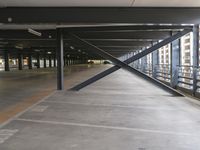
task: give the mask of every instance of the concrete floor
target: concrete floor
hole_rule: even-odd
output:
[[[153,85],[123,70],[120,70],[93,84],[78,92],[72,92],[66,91],[53,93],[25,111],[12,118],[12,119],[0,128],[0,149],[5,150],[123,150],[200,150],[200,107],[199,102],[194,102],[188,98],[180,97],[175,97]],[[72,75],[73,79],[66,81],[70,86],[81,81],[81,78],[86,78],[95,72],[102,70],[102,67],[87,70]],[[75,67],[78,71],[80,67]]]
[[[54,68],[44,68],[46,69],[41,69],[25,70],[19,71],[15,70],[8,72],[0,72],[0,124],[4,122],[17,113],[27,108],[51,93],[56,90],[56,69]],[[105,69],[105,66],[93,65],[94,66],[88,65],[79,65],[75,66],[72,66],[65,68],[65,88],[67,89],[77,82],[83,78],[83,79],[87,79],[88,75],[93,75],[100,71],[101,69]],[[85,71],[89,69],[89,72]],[[77,75],[81,75],[80,77]]]

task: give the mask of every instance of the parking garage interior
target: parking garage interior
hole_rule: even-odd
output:
[[[200,111],[200,81],[199,58],[200,31],[199,27],[200,21],[200,2],[193,0],[189,1],[137,0],[109,0],[105,1],[87,0],[82,1],[62,0],[53,1],[49,0],[40,1],[36,0],[18,0],[14,1],[8,0],[0,1],[0,150],[114,150],[200,150],[200,123],[199,119]]]

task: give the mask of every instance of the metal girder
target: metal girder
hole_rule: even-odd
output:
[[[42,36],[41,37],[37,36],[34,35],[29,33],[26,28],[26,30],[18,30],[14,29],[16,30],[0,30],[0,38],[5,39],[5,40],[8,39],[31,39],[35,40],[40,39],[46,39],[50,40],[52,39],[56,40],[56,34],[55,30],[37,30],[42,33]],[[51,38],[49,38],[49,35],[51,35]]]
[[[167,44],[168,44],[177,39],[178,39],[184,35],[192,31],[190,30],[184,30],[172,36],[171,37],[164,40],[159,43],[158,43],[147,49],[135,55],[124,61],[125,64],[129,64],[133,62],[154,51],[162,47]],[[104,77],[116,71],[121,68],[120,66],[116,65],[102,72],[87,80],[77,85],[70,89],[73,90],[79,90],[90,84],[91,84]],[[159,81],[150,77],[148,77],[151,81],[155,81],[163,86],[169,90],[175,91],[172,88],[165,85]],[[146,75],[145,76],[146,78]]]
[[[105,31],[97,32],[85,31],[76,33],[77,35],[84,39],[162,39],[168,37],[166,36],[170,36],[170,31],[155,31],[151,30],[153,31],[115,31],[103,32]],[[56,34],[54,30],[37,30],[42,33],[42,36],[40,37],[30,34],[27,30],[0,30],[0,37],[2,40],[11,39],[28,39],[37,40],[41,39],[49,41],[56,40],[55,34],[56,36]],[[68,37],[64,35],[64,40],[69,40],[69,38]],[[48,37],[51,36],[51,38]]]
[[[69,27],[64,29],[64,30],[69,32],[86,31],[145,31],[163,31],[176,30],[187,29],[192,29],[192,26],[188,25],[119,25],[121,26],[117,25],[105,25],[101,26],[92,26],[76,27]]]
[[[124,23],[132,24],[130,23],[153,23],[158,24],[162,23],[171,24],[196,24],[200,23],[199,19],[200,13],[200,8],[196,7],[190,8],[192,7],[152,7],[148,8],[144,7],[10,7],[6,8],[0,8],[0,23],[30,23],[36,24],[37,23],[54,23],[59,24],[72,23],[77,24],[83,23],[87,24],[106,23],[108,24],[115,23],[121,24]]]
[[[64,67],[63,69],[64,65],[64,58],[63,60],[64,54],[64,52],[63,48],[64,50],[63,37],[63,33],[61,29],[57,29],[57,90],[63,90],[64,88]]]
[[[198,70],[197,70],[199,66],[199,23],[198,25],[194,25],[193,32],[193,53],[192,51],[193,55],[193,63],[192,61],[193,65],[193,95],[195,95],[198,88],[198,76],[197,78],[198,74]]]
[[[169,31],[135,31],[129,32],[131,31],[115,32],[105,32],[101,31],[103,32],[82,32],[76,33],[80,38],[85,39],[148,39],[161,40],[163,39],[171,36],[171,32]]]
[[[92,51],[93,50],[95,50],[95,52],[103,57],[103,58],[108,59],[114,63],[118,68],[123,68],[131,72],[132,73],[133,73],[139,77],[144,78],[142,79],[146,79],[150,82],[157,86],[162,87],[160,88],[164,89],[170,93],[177,96],[182,96],[182,94],[181,94],[172,88],[155,79],[148,76],[141,72],[136,69],[135,69],[128,65],[129,64],[125,61],[123,62],[119,60],[103,50],[97,47],[86,41],[81,39],[78,36],[71,34],[70,35],[75,41],[80,43],[84,45],[88,49]],[[73,88],[72,88],[71,90],[77,90]],[[129,60],[128,58],[127,62]]]
[[[147,45],[147,46],[151,44],[151,41],[141,41],[137,40],[139,41],[118,40],[114,41],[116,40],[111,41],[107,40],[94,40],[96,41],[90,40],[86,40],[89,42],[97,46],[140,46]],[[26,45],[54,45],[55,47],[56,43],[56,40],[54,39],[38,39],[40,40],[36,39],[30,39],[32,40],[26,39],[19,39],[11,40],[9,39],[4,41],[10,44],[8,45],[13,45],[17,43],[20,43]],[[64,40],[65,43],[70,42],[69,40]]]
[[[91,43],[93,43],[91,44],[98,46],[96,47],[107,46],[148,46],[152,43],[149,41],[87,41]]]

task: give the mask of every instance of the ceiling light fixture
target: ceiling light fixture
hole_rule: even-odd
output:
[[[22,46],[16,45],[15,48],[19,49],[23,49],[23,47]]]
[[[40,50],[36,49],[35,50],[36,52],[40,52]]]
[[[69,47],[72,49],[74,49],[74,47],[72,46]]]
[[[42,36],[42,33],[41,33],[30,28],[28,28],[28,32],[37,36]]]

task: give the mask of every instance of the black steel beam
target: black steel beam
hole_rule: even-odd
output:
[[[192,31],[190,30],[185,30],[183,31],[178,33],[172,36],[171,37],[164,40],[159,43],[158,43],[147,49],[146,50],[139,53],[124,61],[125,64],[129,64],[135,61],[136,60],[137,60],[150,53],[162,47],[167,44],[168,44],[177,39],[178,39],[184,35]],[[83,82],[78,85],[77,85],[70,89],[72,90],[79,90],[89,85],[106,76],[116,71],[121,68],[120,66],[116,65],[102,72],[87,80]],[[153,80],[157,81],[157,80],[150,77],[149,78]],[[171,89],[170,87],[167,88]]]
[[[147,39],[158,40],[166,38],[171,36],[170,31],[131,31],[133,32],[127,31],[120,31],[118,32],[84,32],[76,33],[80,38],[85,39]]]
[[[46,51],[44,51],[43,60],[44,64],[43,62],[44,66],[45,69],[47,67],[46,62]]]
[[[63,34],[62,29],[57,29],[57,90],[64,90],[64,58],[63,60],[64,54],[64,49],[63,38]]]
[[[75,27],[68,27],[64,29],[65,31],[69,32],[92,31],[153,31],[162,31],[175,30],[177,31],[183,29],[192,29],[192,26],[188,25],[103,25],[101,26],[97,25],[95,26],[91,26]]]
[[[172,88],[155,79],[148,76],[141,72],[136,69],[133,68],[129,66],[127,62],[129,59],[127,61],[123,62],[114,57],[108,53],[97,47],[86,41],[81,39],[78,36],[71,34],[70,35],[75,41],[80,43],[84,45],[84,46],[88,48],[86,49],[93,51],[91,50],[95,50],[96,53],[102,56],[102,57],[111,61],[117,66],[119,67],[117,68],[123,68],[127,70],[141,78],[145,79],[151,83],[152,83],[157,86],[163,89],[164,89],[170,93],[177,96],[182,96],[182,94],[181,94]],[[73,88],[72,88],[71,90],[77,90]]]
[[[18,69],[21,70],[23,69],[23,56],[21,52],[19,52],[18,55]]]
[[[28,68],[31,69],[32,69],[32,55],[30,53],[28,56]]]
[[[90,31],[86,32],[87,31],[79,32],[75,33],[81,37],[81,38],[86,39],[152,39],[156,40],[166,38],[164,37],[170,36],[170,31],[161,31],[163,30],[157,31],[152,30],[150,31],[113,31],[89,32]],[[31,39],[32,41],[30,42],[39,41],[46,41],[55,42],[56,40],[55,34],[54,30],[40,30],[38,31],[42,33],[42,36],[40,37],[30,34],[27,30],[0,30],[0,39],[3,40],[17,40],[29,42],[26,40]],[[64,39],[65,41],[69,41],[70,39],[66,36],[64,34]],[[47,36],[51,35],[52,37],[50,38]]]
[[[53,67],[56,67],[56,55],[54,55],[53,58]]]
[[[0,23],[54,23],[58,24],[65,23],[76,23],[74,24],[83,23],[87,24],[104,23],[116,23],[120,24],[125,23],[153,23],[158,24],[163,23],[170,24],[168,23],[175,24],[196,24],[200,23],[199,17],[200,15],[200,8],[198,7],[156,7],[98,7],[10,7],[6,8],[0,8]]]
[[[5,71],[10,71],[9,62],[9,54],[7,50],[4,50],[4,67]]]
[[[52,59],[50,54],[49,56],[49,66],[51,69],[52,65]]]
[[[39,70],[40,66],[40,53],[37,53],[36,60],[37,58],[37,67]]]

